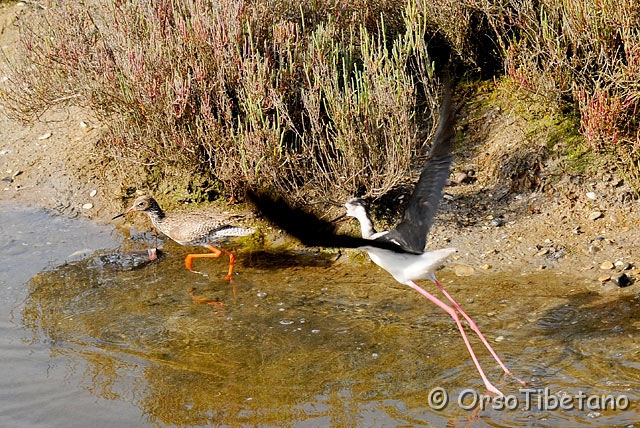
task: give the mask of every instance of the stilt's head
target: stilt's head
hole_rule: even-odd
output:
[[[346,211],[346,216],[355,217],[360,222],[362,237],[366,239],[372,239],[376,232],[373,226],[373,223],[368,213],[366,201],[360,198],[352,198],[345,203]]]
[[[363,216],[366,217],[367,215],[367,204],[365,200],[360,198],[353,198],[348,200],[345,204],[346,210],[346,214],[347,216],[359,218]]]
[[[163,212],[156,201],[152,196],[148,195],[138,197],[133,203],[132,206],[117,216],[113,217],[115,219],[135,211],[145,212],[149,214],[154,214],[161,217],[163,216]]]

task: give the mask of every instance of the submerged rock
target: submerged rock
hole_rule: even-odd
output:
[[[475,272],[474,268],[464,265],[456,265],[454,269],[455,269],[455,273],[456,275],[461,277],[472,276]]]
[[[132,270],[141,268],[158,260],[164,257],[165,253],[155,248],[150,248],[146,250],[106,254],[96,257],[94,261],[98,266],[105,268],[111,268],[125,270]]]

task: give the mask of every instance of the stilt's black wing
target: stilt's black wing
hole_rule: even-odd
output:
[[[388,241],[370,240],[337,233],[335,223],[321,219],[314,215],[299,208],[294,208],[283,200],[274,198],[264,193],[249,190],[246,195],[254,204],[259,213],[276,226],[300,240],[304,245],[321,247],[342,248],[355,248],[367,246],[381,248],[397,252],[404,252],[402,248],[394,243]]]
[[[450,153],[455,137],[455,119],[456,109],[452,106],[450,85],[447,81],[445,85],[445,91],[441,108],[440,120],[434,138],[429,157],[425,163],[421,174],[401,221],[396,228],[378,239],[396,242],[408,252],[423,253],[426,242],[426,238],[442,196],[442,191],[448,179],[452,158]]]

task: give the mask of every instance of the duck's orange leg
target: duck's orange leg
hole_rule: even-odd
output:
[[[217,248],[210,245],[205,246],[211,251],[211,253],[195,254],[188,254],[185,259],[185,265],[188,270],[192,271],[192,265],[193,259],[198,258],[217,258],[221,256],[224,251],[229,257],[229,270],[227,275],[222,279],[227,280],[231,280],[232,278],[234,262],[235,262],[235,257],[232,253],[227,250],[223,248]]]

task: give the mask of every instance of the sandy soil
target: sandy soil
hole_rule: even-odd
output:
[[[605,167],[592,176],[571,176],[564,174],[560,180],[551,181],[549,172],[557,167],[554,159],[535,156],[541,147],[523,143],[523,123],[512,111],[490,109],[474,124],[468,118],[470,105],[460,114],[461,131],[467,134],[469,143],[457,148],[452,184],[448,188],[429,241],[429,248],[452,246],[460,250],[451,264],[459,275],[479,275],[501,269],[529,271],[544,269],[591,280],[594,288],[603,292],[622,292],[609,278],[618,277],[623,271],[634,280],[640,281],[640,238],[638,208],[631,188],[614,169]],[[48,112],[38,121],[26,126],[0,115],[0,199],[11,199],[49,209],[60,215],[84,217],[105,223],[122,210],[124,189],[137,184],[123,181],[135,176],[136,166],[116,158],[100,145],[100,126],[90,113],[79,108]],[[16,38],[11,21],[19,7],[13,4],[0,9],[1,43],[6,53]],[[514,157],[524,153],[534,155],[531,168],[520,169],[520,175],[508,177],[509,182],[500,182],[505,176],[503,169],[511,165]],[[637,283],[623,291],[637,292]],[[601,265],[608,262],[614,266],[610,270]],[[463,172],[469,176],[457,184]]]

